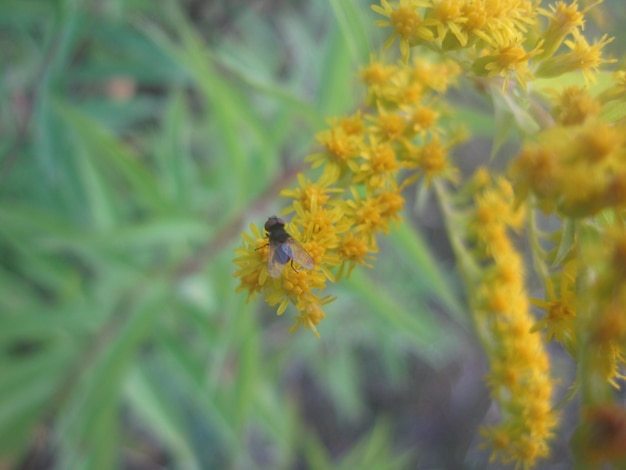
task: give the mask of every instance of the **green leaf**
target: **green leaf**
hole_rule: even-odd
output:
[[[188,438],[179,413],[180,409],[175,402],[164,396],[162,384],[146,371],[145,366],[141,367],[134,366],[125,384],[125,394],[129,399],[136,411],[145,423],[167,448],[180,468],[188,468],[192,470],[201,468]]]
[[[343,40],[347,43],[351,58],[350,64],[362,64],[366,62],[368,55],[372,49],[370,41],[367,34],[367,28],[364,22],[363,8],[355,1],[329,0],[343,36]]]
[[[576,241],[576,224],[574,220],[570,218],[564,219],[560,242],[552,264],[553,267],[562,265],[563,262],[570,253]]]
[[[65,122],[83,151],[75,157],[89,162],[85,169],[84,177],[87,178],[87,192],[92,184],[98,184],[104,186],[103,175],[121,176],[129,186],[131,194],[136,201],[158,213],[169,206],[169,202],[163,195],[154,176],[138,155],[109,131],[91,118],[60,98],[54,101],[56,115]],[[108,207],[113,196],[109,188],[113,187],[112,181],[108,180],[106,189],[95,189],[93,196],[95,207]],[[121,207],[123,200],[118,200],[116,206]],[[113,209],[107,209],[108,213]]]

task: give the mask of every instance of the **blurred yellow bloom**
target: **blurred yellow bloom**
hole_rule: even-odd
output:
[[[493,398],[499,403],[502,414],[501,422],[484,428],[482,433],[492,449],[492,460],[498,458],[505,463],[514,462],[525,468],[531,468],[537,459],[547,456],[549,451],[548,441],[552,436],[557,420],[550,403],[553,385],[549,375],[548,359],[539,335],[530,332],[533,321],[529,311],[528,297],[524,287],[523,262],[510,239],[506,229],[517,227],[522,223],[518,214],[523,212],[514,208],[512,188],[506,180],[499,178],[491,185],[479,187],[474,198],[475,208],[468,227],[470,233],[477,244],[475,255],[481,267],[478,279],[469,280],[472,286],[474,316],[478,332],[484,345],[489,359],[490,369],[487,380]]]
[[[584,28],[584,14],[591,6],[580,12],[577,0],[568,5],[564,2],[560,1],[555,4],[550,5],[548,10],[541,8],[537,10],[539,14],[548,18],[549,23],[542,36],[544,41],[543,50],[539,57],[542,59],[552,56],[562,44],[564,40],[568,35],[577,33]],[[601,2],[593,2],[596,4]]]
[[[598,67],[602,64],[615,62],[615,59],[602,59],[602,49],[614,39],[605,35],[598,41],[591,46],[583,35],[576,35],[573,40],[567,40],[563,42],[571,51],[555,55],[541,62],[536,72],[536,77],[553,77],[561,75],[568,72],[577,71],[581,71],[587,81],[594,81],[598,71]]]
[[[528,51],[519,43],[500,47],[481,57],[475,61],[472,67],[472,71],[477,75],[490,77],[499,76],[504,78],[504,82],[503,89],[506,89],[513,72],[520,84],[526,89],[527,80],[534,78],[528,69],[529,60],[540,52],[541,43],[532,50]]]
[[[571,86],[566,88],[559,94],[555,97],[556,103],[552,111],[553,116],[555,116],[558,123],[565,126],[581,124],[588,118],[598,116],[601,109],[601,103],[597,100],[590,96],[587,90],[581,87],[575,86]]]
[[[385,43],[383,48],[387,48],[399,37],[401,54],[405,62],[408,62],[409,54],[409,48],[421,39],[428,41],[434,40],[435,36],[429,26],[436,26],[436,21],[428,19],[423,19],[418,10],[421,7],[431,6],[431,2],[424,0],[400,0],[400,4],[394,7],[386,0],[381,0],[380,5],[372,5],[372,9],[376,12],[388,18],[388,21],[377,21],[376,25],[385,27],[389,26],[393,28],[394,32]]]
[[[575,355],[577,346],[576,329],[576,305],[577,301],[576,284],[578,265],[577,260],[570,260],[554,278],[560,284],[557,292],[553,279],[548,279],[546,283],[546,299],[531,299],[532,304],[545,311],[545,315],[533,328],[534,332],[545,328],[547,341],[554,339],[563,345],[570,354]]]

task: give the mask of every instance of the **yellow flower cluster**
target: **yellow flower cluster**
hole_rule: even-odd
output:
[[[531,467],[537,459],[549,455],[548,442],[556,425],[556,416],[551,406],[552,382],[549,372],[549,362],[540,336],[531,332],[534,320],[529,310],[528,296],[525,289],[523,260],[511,241],[509,230],[519,228],[524,220],[524,208],[514,209],[514,194],[509,182],[500,176],[492,182],[485,169],[480,169],[472,184],[475,189],[473,209],[469,221],[467,233],[473,247],[473,257],[477,262],[475,272],[467,274],[476,329],[487,353],[490,369],[487,380],[493,398],[499,405],[502,417],[499,423],[483,429],[482,433],[493,450],[492,459],[499,458],[505,463],[514,462],[525,468]]]
[[[308,157],[314,178],[298,175],[298,187],[280,192],[291,201],[283,213],[293,215],[285,229],[311,255],[313,268],[286,267],[278,278],[268,274],[269,234],[253,224],[237,252],[235,276],[250,297],[259,292],[281,315],[290,303],[299,311],[293,330],[301,326],[319,335],[316,325],[324,318],[323,307],[335,298],[324,293],[328,283],[349,275],[356,265],[370,266],[377,249],[376,235],[389,232],[391,222],[399,219],[404,205],[403,189],[420,178],[436,189],[447,219],[449,233],[469,292],[477,332],[489,360],[488,386],[503,418],[482,432],[493,450],[493,457],[527,469],[549,454],[548,442],[558,421],[551,404],[553,386],[542,336],[559,341],[579,364],[578,383],[585,407],[601,411],[589,421],[605,422],[602,405],[611,400],[603,386],[618,386],[626,359],[626,183],[626,72],[618,72],[609,88],[591,93],[588,88],[600,65],[613,62],[602,57],[602,49],[612,40],[605,35],[591,45],[583,35],[587,11],[602,1],[556,2],[543,9],[539,0],[382,0],[371,8],[386,18],[377,23],[393,30],[384,48],[398,40],[403,61],[398,64],[372,58],[359,74],[367,90],[365,105],[357,113],[330,120],[328,128],[317,135],[321,150]],[[465,136],[443,124],[450,115],[443,97],[460,75],[480,84],[498,83],[497,93],[515,117],[527,141],[502,177],[480,169],[455,198],[446,193],[448,187],[459,182],[460,173],[450,159],[450,149]],[[515,248],[509,232],[528,222],[535,271],[544,283],[545,299],[530,299],[525,289],[525,261]],[[578,71],[580,86],[565,87],[557,83],[549,96],[538,94],[537,78],[549,79]],[[562,228],[548,236],[535,225],[535,210],[553,214],[562,221]],[[604,457],[615,450],[612,439],[586,435],[587,440],[609,448]],[[531,304],[546,312],[536,323],[530,313]],[[420,47],[419,59],[409,57],[414,47]],[[518,83],[527,92],[507,86]],[[495,87],[483,86],[481,90],[492,93]],[[468,194],[473,202],[467,216]],[[554,244],[551,253],[544,246]]]
[[[536,199],[539,207],[546,213],[556,212],[564,217],[578,217],[593,216],[608,207],[624,207],[626,203],[626,125],[622,122],[610,123],[601,114],[602,110],[613,101],[611,93],[595,99],[583,88],[573,86],[567,88],[556,97],[553,112],[556,121],[554,126],[540,132],[532,143],[527,144],[512,164],[510,173],[515,185],[518,196],[525,199],[530,192]]]
[[[626,363],[626,317],[624,313],[626,298],[626,213],[621,213],[616,224],[597,223],[593,222],[580,230],[579,241],[572,248],[567,260],[560,271],[556,271],[547,281],[548,301],[534,299],[533,303],[546,311],[544,318],[536,325],[535,329],[546,328],[548,339],[553,338],[562,344],[571,355],[578,360],[583,377],[579,378],[583,392],[590,390],[600,391],[605,383],[619,389],[621,380],[626,378],[621,371]],[[591,393],[586,396],[593,403],[607,399],[602,393]],[[561,277],[560,291],[553,290],[553,280]]]
[[[329,128],[316,135],[322,150],[307,157],[313,168],[321,168],[320,175],[315,181],[298,174],[299,188],[282,190],[281,195],[290,199],[292,203],[281,213],[294,215],[285,230],[300,242],[316,263],[312,270],[286,268],[278,278],[270,277],[267,269],[270,246],[265,234],[255,225],[251,225],[251,234],[243,233],[243,245],[237,251],[235,276],[241,280],[238,289],[247,291],[250,296],[261,292],[269,305],[278,306],[277,313],[282,314],[291,302],[300,313],[292,330],[301,326],[310,329],[319,336],[316,326],[324,317],[323,306],[334,299],[330,296],[322,294],[328,282],[349,275],[356,265],[370,266],[377,250],[376,234],[389,232],[391,222],[399,220],[404,204],[402,189],[422,176],[428,181],[434,177],[454,179],[456,172],[447,159],[449,151],[461,135],[447,135],[440,123],[440,116],[444,111],[440,97],[454,81],[459,68],[450,64],[418,61],[412,64],[390,65],[372,59],[370,64],[362,69],[360,76],[367,88],[367,106],[365,111],[329,121]]]
[[[570,228],[569,243],[563,233],[555,233],[562,259],[553,256],[551,273],[544,279],[547,299],[534,299],[533,303],[547,312],[534,329],[545,329],[548,340],[555,338],[576,360],[586,362],[579,366],[586,371],[578,378],[583,384],[599,379],[618,388],[626,351],[624,347],[626,321],[623,312],[626,290],[622,276],[626,235],[623,227],[626,214],[626,144],[623,118],[626,93],[624,71],[614,75],[613,84],[595,97],[587,90],[573,85],[552,96],[553,126],[538,133],[533,142],[526,144],[508,169],[519,200],[531,200],[538,208],[561,217]]]
[[[393,31],[384,48],[399,38],[401,54],[404,60],[408,60],[411,47],[424,46],[452,57],[478,77],[503,77],[505,89],[513,75],[524,88],[529,79],[536,77],[551,77],[578,70],[592,78],[599,65],[606,61],[601,58],[601,50],[611,40],[604,36],[591,46],[581,33],[584,26],[584,13],[599,0],[581,10],[575,0],[571,5],[561,1],[554,4],[548,9],[540,8],[540,0],[402,0],[395,3],[381,0],[379,5],[372,5],[373,10],[388,19],[377,22],[380,26],[391,27]],[[562,45],[568,49],[563,51]]]

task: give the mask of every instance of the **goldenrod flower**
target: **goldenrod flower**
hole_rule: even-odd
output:
[[[436,26],[436,21],[422,18],[418,9],[421,7],[431,6],[431,2],[426,0],[401,0],[398,6],[394,7],[386,0],[381,0],[381,6],[376,5],[372,5],[372,9],[376,12],[388,18],[388,21],[376,21],[377,26],[388,26],[393,27],[394,31],[382,48],[386,49],[399,37],[401,54],[405,62],[408,62],[409,54],[409,48],[417,43],[421,40],[431,41],[435,39],[435,35],[429,26]]]
[[[567,40],[563,43],[572,51],[555,55],[541,62],[536,72],[536,77],[552,77],[561,75],[568,72],[577,71],[581,71],[587,81],[594,81],[600,65],[606,63],[611,63],[616,61],[614,59],[602,59],[602,49],[614,39],[605,35],[598,41],[591,46],[583,35],[576,35],[573,40]]]
[[[310,329],[319,337],[316,326],[325,315],[320,308],[335,299],[331,296],[323,296],[319,294],[325,289],[327,279],[334,279],[328,268],[340,263],[338,255],[332,253],[332,247],[324,244],[328,242],[329,230],[313,233],[309,228],[305,231],[307,239],[303,238],[293,224],[287,227],[289,233],[302,241],[304,246],[315,261],[315,267],[311,270],[290,268],[286,267],[278,278],[270,277],[267,272],[268,240],[262,236],[257,226],[252,223],[251,228],[252,236],[247,233],[242,234],[244,242],[241,248],[236,250],[237,256],[234,261],[238,268],[234,275],[240,278],[240,285],[237,290],[248,290],[249,298],[257,292],[262,292],[265,300],[270,306],[276,306],[278,315],[282,315],[291,302],[300,313],[293,329],[300,325]]]
[[[449,160],[448,155],[452,143],[443,142],[440,137],[436,136],[429,141],[420,146],[409,146],[406,152],[401,153],[401,157],[407,168],[416,169],[424,176],[426,184],[429,185],[433,178],[441,178],[453,181],[457,180],[458,172],[456,167],[452,166]]]
[[[325,163],[325,168],[328,174],[337,177],[350,170],[355,171],[358,167],[355,160],[361,151],[363,139],[362,130],[357,127],[354,121],[341,121],[333,120],[331,123],[331,128],[317,134],[316,138],[325,148],[325,152],[314,154],[306,158],[311,162],[313,169]]]
[[[554,277],[547,280],[546,285],[546,299],[531,299],[532,304],[540,308],[546,312],[544,317],[532,328],[534,332],[545,328],[547,341],[554,339],[563,345],[570,354],[575,355],[577,349],[576,326],[576,317],[577,301],[576,284],[578,268],[578,262],[573,259],[566,263],[561,272],[557,273]],[[555,289],[555,281],[559,281],[559,290]]]
[[[374,236],[379,232],[388,233],[390,228],[390,224],[392,220],[399,220],[399,214],[403,207],[404,199],[399,192],[399,190],[383,191],[373,194],[367,194],[363,197],[353,188],[351,188],[353,199],[346,201],[345,211],[349,219],[354,221],[353,229],[355,233],[366,238],[372,246],[375,246]]]
[[[368,262],[376,259],[371,255],[379,250],[370,237],[364,235],[362,231],[360,236],[352,231],[342,236],[338,249],[338,253],[342,262],[341,266],[337,274],[337,279],[341,278],[347,265],[347,275],[348,277],[356,265],[362,265],[372,268],[373,266]]]
[[[372,136],[369,144],[364,149],[362,154],[363,162],[355,173],[353,183],[364,183],[369,191],[374,191],[385,187],[396,182],[396,175],[400,166],[396,156],[396,152],[392,144],[388,142],[379,142],[377,138]]]
[[[375,104],[380,101],[397,101],[397,86],[391,83],[398,75],[398,70],[396,66],[383,63],[382,61],[378,61],[371,57],[369,65],[362,68],[359,75],[363,83],[367,86],[368,92],[368,103]]]
[[[422,85],[426,89],[439,93],[444,93],[450,86],[454,84],[456,79],[461,71],[461,68],[455,63],[451,61],[444,61],[440,63],[434,63],[419,57],[414,59],[413,64],[408,70],[408,79],[412,82],[416,82]]]
[[[397,113],[388,111],[380,105],[376,115],[370,117],[371,124],[368,131],[380,139],[389,141],[400,140],[403,136],[407,127],[407,123],[405,117]]]
[[[308,303],[299,307],[300,313],[296,318],[294,325],[289,329],[290,333],[294,332],[300,327],[312,330],[315,335],[320,339],[320,335],[316,327],[325,316],[325,315],[321,307],[335,300],[335,298],[331,296],[327,296]]]
[[[521,43],[517,43],[500,47],[481,57],[475,61],[472,67],[472,71],[477,75],[490,77],[499,76],[504,78],[503,90],[507,88],[512,72],[523,87],[526,88],[527,80],[534,78],[528,69],[528,63],[531,58],[539,53],[541,49],[539,45],[530,51],[526,51]]]
[[[427,18],[436,21],[434,27],[437,32],[435,40],[443,49],[455,49],[466,46],[468,41],[468,35],[466,31],[462,30],[462,25],[468,21],[468,18],[462,16],[462,3],[458,0],[440,0],[435,3],[432,9],[428,11]]]
[[[258,227],[254,224],[250,224],[250,228],[252,236],[246,232],[242,233],[243,243],[242,247],[234,251],[237,256],[234,261],[238,268],[233,275],[240,278],[240,285],[236,288],[237,292],[244,290],[248,290],[248,300],[254,297],[255,292],[260,292],[268,277],[267,266],[268,244]]]
[[[300,188],[292,189],[287,189],[281,190],[280,195],[298,201],[305,210],[311,210],[315,207],[321,207],[328,203],[331,199],[344,191],[342,188],[331,188],[330,186],[335,183],[335,179],[328,173],[324,173],[315,183],[308,179],[300,172],[297,177]],[[296,209],[292,205],[283,213],[289,213]]]
[[[605,207],[622,205],[626,203],[622,189],[622,174],[626,174],[626,163],[622,156],[626,150],[626,145],[621,125],[614,125],[595,119],[587,119],[580,125],[558,126],[539,133],[538,143],[527,145],[510,167],[510,174],[513,179],[519,197],[524,199],[530,191],[537,197],[539,206],[546,212],[558,211],[565,215],[577,217],[596,214]]]
[[[525,468],[531,468],[537,460],[548,455],[548,442],[556,425],[556,416],[550,404],[553,386],[549,374],[549,366],[547,356],[539,336],[530,332],[533,321],[529,311],[528,295],[525,291],[521,256],[516,251],[507,233],[507,228],[520,226],[521,220],[514,208],[512,189],[505,180],[499,179],[491,186],[479,187],[475,200],[475,211],[468,228],[473,239],[480,242],[475,254],[482,271],[478,279],[468,279],[473,297],[474,316],[478,331],[489,358],[490,368],[487,381],[493,398],[498,402],[502,415],[501,422],[483,429],[482,433],[492,449],[492,460],[498,458],[505,463],[514,462]]]
[[[497,0],[461,0],[462,6],[462,16],[468,20],[461,24],[461,28],[470,38],[474,38],[479,46],[501,47],[520,42],[527,30],[527,26],[535,23],[534,6],[535,2],[521,0],[517,1]],[[470,40],[470,44],[476,45]]]
[[[556,103],[552,111],[558,123],[565,126],[581,124],[588,118],[598,116],[601,109],[601,103],[597,100],[590,96],[588,91],[581,87],[575,86],[571,86],[564,89],[561,94],[556,96]]]
[[[541,59],[551,57],[561,45],[568,35],[577,33],[584,28],[584,15],[591,5],[580,12],[577,0],[568,5],[563,0],[557,3],[549,6],[549,10],[541,8],[537,10],[539,14],[548,18],[549,22],[548,26],[543,32],[542,37],[544,41],[543,51],[539,56]],[[601,2],[595,2],[596,4]]]

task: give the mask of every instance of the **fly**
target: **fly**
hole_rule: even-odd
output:
[[[287,233],[284,227],[286,223],[281,218],[274,216],[269,217],[264,227],[269,241],[268,264],[268,272],[271,277],[276,278],[280,277],[285,265],[291,261],[291,267],[295,270],[293,263],[294,261],[302,267],[306,269],[312,269],[314,266],[314,260],[301,244]]]

